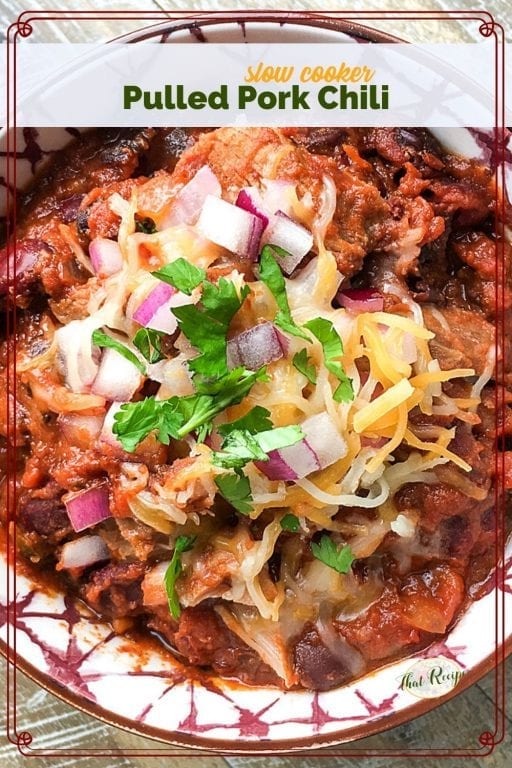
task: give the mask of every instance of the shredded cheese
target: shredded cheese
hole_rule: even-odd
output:
[[[393,409],[405,402],[415,391],[407,379],[403,379],[387,390],[373,401],[356,413],[353,418],[353,424],[354,430],[358,433],[362,433],[383,416]]]

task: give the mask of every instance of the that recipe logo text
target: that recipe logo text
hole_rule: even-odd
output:
[[[240,111],[255,105],[262,110],[311,110],[319,107],[324,110],[389,110],[389,85],[373,83],[377,71],[365,65],[352,66],[343,61],[335,65],[323,66],[277,66],[261,61],[254,65],[248,66],[241,84],[231,87],[227,84],[221,84],[213,90],[205,91],[190,88],[181,83],[169,83],[157,90],[145,90],[136,84],[128,84],[123,86],[123,110],[130,110],[134,104],[147,110],[228,110],[234,107]],[[286,84],[286,88],[281,88],[281,84]]]
[[[464,676],[464,672],[460,665],[453,660],[441,656],[428,659],[422,659],[416,662],[398,679],[399,688],[419,698],[435,698],[447,694],[457,686]]]

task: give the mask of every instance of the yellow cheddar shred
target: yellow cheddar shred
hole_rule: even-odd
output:
[[[353,425],[354,429],[357,433],[361,433],[390,411],[405,402],[415,392],[408,379],[403,379],[395,384],[374,400],[355,414],[353,418]]]
[[[461,369],[444,370],[422,373],[410,379],[412,386],[424,389],[430,384],[449,381],[451,379],[476,375],[474,369]]]

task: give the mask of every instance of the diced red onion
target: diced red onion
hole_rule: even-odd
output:
[[[304,227],[291,219],[287,214],[279,210],[271,219],[262,237],[262,244],[268,244],[275,245],[285,250],[288,255],[284,258],[275,253],[275,257],[284,273],[289,276],[302,260],[311,250],[313,246],[313,235]]]
[[[122,402],[113,402],[106,414],[103,423],[99,437],[99,443],[106,443],[113,447],[123,450],[122,445],[113,431],[114,417],[124,403]]]
[[[111,401],[129,401],[141,386],[143,378],[141,374],[133,364],[114,349],[107,348],[103,350],[99,369],[91,387],[91,392]]]
[[[273,214],[278,210],[281,210],[289,216],[293,216],[293,199],[296,199],[296,189],[295,185],[288,181],[284,180],[276,180],[262,179],[263,189],[261,196],[265,209]]]
[[[161,282],[154,287],[133,314],[132,318],[142,326],[151,328],[170,335],[176,331],[177,325],[177,320],[175,316],[171,311],[172,307],[179,306],[185,303],[190,303],[190,298],[184,294],[180,293],[173,287],[165,283]]]
[[[255,464],[270,480],[294,480],[302,478],[319,469],[319,463],[316,455],[304,439],[293,445],[269,452],[269,460],[266,462],[255,462]]]
[[[121,271],[123,264],[123,259],[120,247],[116,241],[107,238],[99,237],[95,237],[91,242],[89,246],[89,254],[94,272],[101,278],[107,277]]]
[[[86,448],[91,446],[98,437],[101,431],[103,423],[103,416],[91,416],[69,413],[71,414],[61,414],[56,421],[64,437],[72,443]]]
[[[381,293],[372,289],[345,289],[338,292],[336,298],[339,304],[346,309],[352,312],[373,312],[382,311],[384,306],[384,298]]]
[[[113,516],[112,515],[109,506],[109,498],[108,485],[105,483],[90,488],[86,490],[68,496],[65,502],[66,510],[72,526],[75,532],[79,532]]]
[[[305,420],[301,425],[306,441],[317,457],[320,469],[326,468],[346,455],[347,451],[347,446],[330,416],[326,412],[322,412]]]
[[[65,543],[62,547],[58,565],[60,569],[84,568],[101,561],[109,559],[110,555],[108,548],[102,538],[96,535],[88,535]]]
[[[282,358],[286,351],[286,347],[283,348],[284,341],[282,336],[270,322],[266,322],[248,329],[229,341],[227,349],[228,366],[232,368],[243,366],[249,370],[255,371],[264,365],[268,364]]]
[[[258,257],[261,236],[264,228],[261,218],[221,199],[208,194],[206,198],[197,223],[197,228],[205,238],[239,256],[254,260]]]
[[[257,468],[271,480],[293,480],[300,479],[315,471],[325,468],[346,455],[347,447],[330,416],[325,412],[309,418],[300,425],[305,435],[302,440],[290,446],[269,452],[269,462],[255,462]]]
[[[269,217],[266,211],[261,197],[257,189],[253,187],[248,187],[240,190],[236,202],[236,206],[241,208],[260,218],[263,224],[263,227],[267,227],[269,221]]]
[[[205,165],[199,169],[195,175],[180,191],[172,202],[170,210],[166,217],[160,223],[161,229],[180,224],[194,225],[197,221],[207,196],[212,196],[220,198],[222,190],[218,179],[209,166]]]
[[[57,342],[59,358],[62,365],[67,386],[75,393],[88,393],[98,373],[100,353],[92,344],[92,336],[93,326],[86,320],[75,320],[57,329],[55,336]]]

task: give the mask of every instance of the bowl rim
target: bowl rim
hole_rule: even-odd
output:
[[[46,673],[41,671],[21,656],[14,653],[4,640],[0,638],[0,652],[4,658],[42,688],[74,708],[106,724],[169,746],[184,747],[220,755],[291,755],[317,748],[335,747],[382,733],[424,715],[468,689],[491,670],[496,669],[512,652],[512,633],[500,644],[476,665],[466,671],[460,683],[448,693],[440,697],[419,700],[400,710],[383,716],[369,723],[365,722],[341,731],[293,739],[271,739],[260,741],[219,739],[176,731],[170,731],[138,721],[104,708],[98,703],[70,690]],[[321,12],[291,11],[233,11],[195,12],[192,20],[190,16],[160,21],[117,36],[107,42],[130,43],[143,41],[156,35],[204,26],[209,27],[221,24],[272,23],[311,27],[342,33],[369,43],[403,43],[408,41],[386,32],[349,20],[330,16]],[[158,750],[160,755],[152,753],[147,756],[165,756],[164,750]],[[354,755],[364,756],[364,750],[358,750]],[[372,750],[373,756],[379,757],[379,750]],[[339,756],[350,756],[350,750]],[[269,745],[262,748],[262,742]],[[382,667],[391,665],[392,661]]]
[[[0,652],[8,664],[12,664],[41,687],[74,708],[107,724],[137,735],[171,746],[191,748],[227,756],[292,754],[316,748],[334,747],[385,732],[424,715],[465,691],[512,654],[512,636],[508,636],[503,646],[499,646],[480,662],[465,673],[460,683],[450,692],[439,698],[422,699],[399,711],[390,713],[370,723],[361,723],[340,733],[335,731],[329,734],[293,739],[268,739],[268,747],[261,747],[263,741],[232,741],[189,734],[178,731],[169,731],[119,715],[84,697],[66,688],[52,677],[41,671],[17,653],[15,658],[4,640],[0,638]],[[379,750],[372,750],[373,756],[379,757]],[[339,756],[351,756],[349,751]],[[359,750],[359,755],[364,756],[364,750]],[[409,756],[415,756],[414,750]]]

